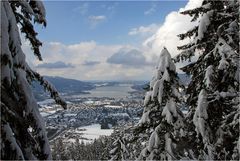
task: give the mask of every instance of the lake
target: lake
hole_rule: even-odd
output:
[[[66,99],[70,98],[73,99],[73,98],[78,99],[92,97],[100,98],[102,97],[106,97],[110,98],[119,99],[125,98],[130,96],[130,93],[127,92],[131,92],[136,91],[130,87],[134,86],[132,85],[134,84],[130,84],[122,83],[124,84],[120,84],[111,86],[104,86],[96,87],[95,89],[85,92],[89,92],[91,94],[84,94],[66,95],[62,97]],[[43,106],[44,105],[46,105],[50,103],[53,103],[56,102],[52,99],[47,99],[45,100],[37,103]]]
[[[109,86],[97,87],[94,89],[86,92],[90,92],[90,94],[86,94],[80,95],[77,96],[84,97],[98,97],[98,98],[102,97],[106,97],[118,99],[125,98],[131,95],[128,92],[136,91],[130,87],[134,84],[118,84],[120,85]]]

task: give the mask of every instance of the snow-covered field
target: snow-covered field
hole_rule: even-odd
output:
[[[45,99],[47,100],[37,102],[38,104],[42,106],[43,105],[45,105],[50,104],[56,102],[52,99]]]
[[[72,135],[79,136],[80,134],[80,137],[76,137],[65,138],[65,142],[76,142],[76,139],[78,138],[80,142],[89,143],[93,142],[95,138],[96,139],[97,139],[101,136],[109,136],[113,133],[113,129],[101,129],[101,125],[99,124],[93,124],[91,125],[80,127],[76,129],[67,131],[67,133],[71,133]]]
[[[101,125],[99,124],[92,124],[92,125],[81,127],[81,129],[86,129],[86,131],[80,131],[84,134],[82,135],[84,139],[85,138],[86,138],[90,140],[82,140],[85,141],[90,142],[94,140],[95,139],[99,138],[101,136],[110,136],[112,134],[113,130],[114,129],[101,129]]]

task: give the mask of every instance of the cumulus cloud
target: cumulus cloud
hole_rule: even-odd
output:
[[[98,24],[106,20],[106,16],[104,15],[99,15],[95,16],[93,15],[88,17],[89,23],[90,21],[91,28],[95,28]]]
[[[118,64],[127,66],[131,66],[136,67],[148,65],[147,61],[142,52],[136,49],[128,49],[122,48],[124,49],[121,49],[117,52],[107,59],[107,62],[111,64]]]
[[[142,36],[147,35],[149,36],[149,34],[151,34],[156,33],[157,29],[158,31],[159,25],[152,23],[154,24],[151,24],[147,26],[141,26],[136,28],[132,28],[129,32],[128,35],[144,35]]]
[[[173,56],[176,56],[179,52],[177,49],[177,47],[191,40],[180,41],[178,37],[177,36],[178,34],[183,33],[187,31],[195,26],[197,22],[193,23],[191,21],[191,17],[184,15],[180,14],[181,11],[194,8],[200,6],[202,2],[202,0],[198,0],[198,1],[194,0],[190,0],[185,7],[180,9],[177,11],[170,12],[166,17],[164,22],[162,26],[160,26],[157,32],[143,42],[143,46],[149,49],[153,55],[159,54],[160,51],[165,45]]]
[[[94,41],[85,41],[87,42],[82,42],[74,44],[69,44],[67,45],[63,43],[57,42],[47,42],[43,43],[43,47],[41,49],[42,56],[44,61],[49,62],[61,61],[67,63],[71,63],[75,65],[80,65],[84,64],[84,61],[89,60],[96,60],[96,58],[101,62],[105,61],[107,57],[108,57],[115,52],[119,50],[123,46],[119,45],[100,45],[98,44]],[[33,63],[37,65],[40,63],[37,61]],[[30,50],[28,51],[26,50],[24,51],[31,52]]]
[[[24,51],[27,55],[28,61],[32,68],[38,71],[41,75],[58,76],[62,76],[68,78],[83,80],[137,80],[139,79],[144,80],[147,78],[151,79],[151,66],[142,64],[141,68],[137,68],[132,65],[124,65],[120,64],[108,63],[106,60],[116,53],[121,49],[133,49],[133,47],[126,45],[101,45],[94,41],[89,41],[73,44],[65,44],[58,42],[44,42],[41,51],[43,59],[43,63],[38,61],[35,59],[29,46],[27,43],[23,43],[23,47]],[[50,62],[60,62],[58,61],[63,62],[68,65],[70,62],[74,68],[67,67],[65,68],[57,68],[52,64],[50,65],[55,67],[49,68],[49,61]],[[145,63],[142,53],[141,56],[137,57],[138,62]],[[134,62],[128,62],[124,64],[129,64]],[[48,65],[46,69],[46,64]]]
[[[150,15],[154,13],[155,11],[156,13],[157,4],[153,3],[155,4],[152,4],[150,8],[144,12],[144,15]]]
[[[87,60],[85,61],[84,61],[83,65],[88,66],[94,66],[101,63],[99,62],[101,61],[91,61]]]
[[[48,63],[43,63],[36,66],[38,68],[44,68],[53,69],[56,68],[54,69],[61,68],[73,68],[74,66],[70,63],[67,64],[61,61],[56,61],[58,62]]]

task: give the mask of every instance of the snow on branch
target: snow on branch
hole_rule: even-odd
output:
[[[207,106],[208,108],[207,94],[206,90],[202,89],[198,97],[198,104],[193,118],[193,122],[196,127],[196,131],[199,135],[199,132],[203,138],[204,143],[208,143],[209,141],[209,136],[208,131],[207,122],[206,120],[208,119]]]
[[[14,136],[14,134],[9,124],[7,123],[3,123],[2,131],[3,129],[4,133],[1,135],[5,135],[6,139],[7,140],[9,141],[11,148],[15,150],[16,152],[16,158],[20,160],[24,160],[24,156],[21,149],[20,148]]]
[[[67,108],[67,104],[66,103],[59,95],[57,91],[53,85],[49,82],[42,76],[38,73],[34,71],[29,68],[27,69],[27,73],[30,77],[31,78],[37,81],[43,86],[46,91],[50,92],[50,96],[54,99],[56,103],[60,105],[65,109]]]

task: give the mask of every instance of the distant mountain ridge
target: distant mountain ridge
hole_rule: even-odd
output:
[[[122,82],[121,81],[117,82],[116,81],[110,82],[101,81],[95,82],[89,82],[66,78],[55,76],[57,77],[49,76],[44,76],[44,78],[50,82],[57,90],[61,95],[81,94],[87,94],[90,92],[89,91],[101,86],[113,86],[118,84]],[[48,93],[44,91],[43,87],[37,82],[33,82],[32,85],[33,92],[37,101],[42,101],[50,97]],[[132,89],[135,89],[136,91],[140,91],[144,92],[148,87],[148,85],[147,81],[131,81],[127,83],[133,83]],[[178,76],[180,80],[184,85],[188,85],[191,79],[189,75],[183,74],[178,74]]]
[[[60,93],[64,95],[65,93],[72,94],[76,93],[81,94],[85,94],[89,92],[86,92],[95,88],[95,87],[94,83],[81,81],[73,79],[71,79],[60,77],[44,76],[44,78],[50,82],[57,90]],[[43,99],[49,98],[49,97],[46,91],[45,93],[44,90],[42,86],[37,82],[33,82],[32,85],[33,92],[35,96],[38,101],[45,100]]]
[[[92,83],[78,80],[66,78],[60,77],[56,76],[58,77],[45,76],[44,78],[46,79],[55,86],[58,91],[59,89],[59,92],[80,91],[85,91],[90,90],[95,88],[95,85]]]

